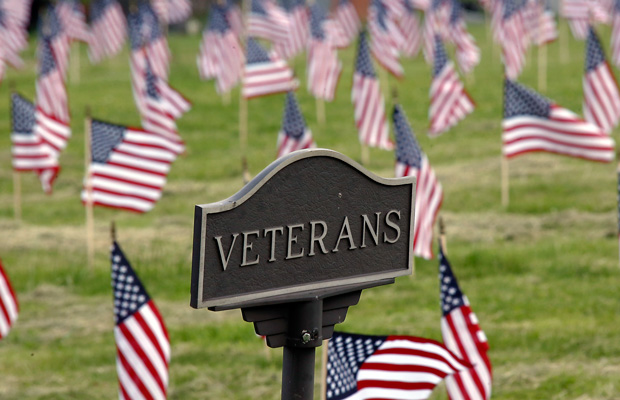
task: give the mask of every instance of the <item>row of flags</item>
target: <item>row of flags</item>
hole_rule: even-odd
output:
[[[442,343],[429,339],[411,336],[374,336],[335,332],[326,349],[327,353],[325,393],[328,400],[385,398],[396,399],[427,399],[438,383],[445,379],[449,398],[468,398],[474,400],[488,400],[491,395],[492,370],[488,355],[489,344],[467,299],[462,292],[446,256],[440,246],[439,273]],[[160,312],[118,243],[114,239],[110,254],[114,317],[114,336],[116,347],[116,365],[119,387],[119,398],[126,399],[148,398],[166,399],[169,385],[169,368],[171,353],[169,334]],[[0,262],[0,339],[6,337],[17,319],[19,310],[18,300],[5,271]]]

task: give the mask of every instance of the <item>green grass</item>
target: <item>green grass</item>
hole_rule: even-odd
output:
[[[34,92],[34,44],[26,56],[26,69],[9,71],[0,91],[0,125],[6,134],[0,136],[0,256],[22,302],[19,320],[9,336],[0,342],[0,399],[114,399],[117,390],[109,268],[109,223],[116,220],[119,241],[162,313],[171,335],[170,399],[278,399],[281,382],[281,351],[266,349],[237,311],[215,313],[189,308],[193,205],[222,200],[242,188],[238,132],[238,91],[227,105],[216,95],[212,82],[200,82],[195,64],[200,37],[170,37],[173,56],[171,83],[194,102],[193,110],[179,121],[179,131],[187,143],[188,153],[175,161],[162,199],[152,212],[142,215],[96,208],[96,262],[92,271],[87,268],[84,215],[79,196],[83,174],[83,119],[87,105],[95,118],[136,126],[140,122],[132,99],[127,53],[92,67],[82,46],[80,82],[69,81],[73,136],[61,158],[62,171],[52,196],[42,195],[35,174],[21,174],[23,221],[14,222],[8,107],[8,81],[15,81],[18,90],[32,99]],[[450,132],[432,140],[426,136],[430,69],[421,58],[403,61],[407,77],[401,83],[389,78],[444,188],[443,216],[447,224],[449,258],[489,340],[494,374],[493,399],[611,399],[620,397],[620,320],[615,165],[592,163],[544,154],[525,155],[510,162],[510,206],[505,210],[500,203],[500,127],[502,111],[502,66],[482,24],[470,27],[482,49],[482,62],[467,85],[478,108]],[[371,334],[409,334],[441,339],[436,260],[416,260],[416,276],[401,278],[393,285],[367,290],[338,329]],[[306,93],[303,58],[294,61],[302,86],[296,94],[318,144],[360,161],[360,148],[353,122],[350,94],[354,49],[338,52],[345,66],[335,102],[326,105],[326,126],[317,125],[314,99]],[[282,95],[250,101],[248,168],[255,175],[274,159],[284,100]],[[568,63],[561,63],[558,43],[550,44],[547,95],[562,105],[580,113],[582,99],[583,43],[570,40]],[[393,177],[394,154],[371,148],[369,169],[382,176]],[[536,50],[531,51],[520,81],[537,88]],[[432,398],[446,399],[445,390],[439,388]],[[609,28],[600,35],[608,46]]]

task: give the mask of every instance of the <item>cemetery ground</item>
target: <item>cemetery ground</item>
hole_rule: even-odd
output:
[[[237,310],[217,313],[189,308],[189,296],[194,205],[222,200],[243,187],[238,134],[238,91],[234,91],[229,105],[216,95],[212,82],[199,82],[195,61],[200,37],[170,37],[173,58],[170,82],[193,102],[193,110],[177,122],[188,151],[174,163],[161,201],[146,215],[96,208],[96,257],[93,269],[87,267],[84,209],[79,199],[84,170],[84,108],[90,105],[94,118],[138,127],[139,118],[132,99],[127,51],[94,67],[87,62],[85,46],[80,46],[80,79],[68,78],[73,135],[60,160],[62,169],[51,197],[43,195],[34,173],[21,175],[23,221],[13,219],[13,183],[10,161],[9,80],[14,80],[19,91],[32,99],[34,94],[34,41],[30,47],[24,71],[10,71],[0,90],[0,161],[0,257],[22,305],[19,319],[7,338],[0,341],[0,398],[7,400],[38,399],[108,399],[117,397],[109,253],[110,221],[116,221],[118,240],[162,314],[170,333],[171,349],[169,399],[279,399],[282,351],[266,348]],[[493,399],[612,399],[620,397],[620,267],[618,262],[616,165],[594,163],[546,154],[527,154],[510,161],[510,205],[504,210],[500,200],[500,162],[503,77],[498,48],[493,48],[483,25],[472,25],[471,29],[482,49],[482,62],[466,85],[477,104],[475,112],[450,131],[435,139],[426,137],[428,98],[431,71],[421,57],[403,61],[407,78],[399,83],[390,77],[390,85],[398,88],[399,99],[444,188],[443,217],[447,227],[448,258],[488,337],[494,374]],[[415,276],[398,278],[395,284],[367,290],[337,329],[356,333],[416,335],[441,340],[437,259],[415,261]],[[359,161],[360,151],[350,100],[354,48],[338,52],[344,67],[335,102],[326,104],[326,125],[316,122],[315,101],[306,93],[303,57],[296,59],[295,68],[302,84],[296,95],[319,147],[331,148]],[[274,160],[284,101],[281,95],[249,101],[249,168],[253,176]],[[559,43],[549,45],[546,95],[565,107],[581,113],[584,43],[569,39],[569,60],[562,63]],[[368,169],[381,176],[394,177],[394,152],[371,149]],[[537,89],[537,51],[531,50],[520,82]],[[320,351],[318,351],[315,398],[319,399]],[[432,399],[446,399],[445,390],[439,386]],[[600,33],[608,47],[609,28]],[[387,96],[388,111],[393,100]]]

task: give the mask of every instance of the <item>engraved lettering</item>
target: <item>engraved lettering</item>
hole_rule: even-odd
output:
[[[275,254],[275,245],[276,233],[278,232],[282,235],[284,231],[283,227],[279,226],[281,227],[266,228],[264,231],[264,237],[267,237],[268,234],[272,235],[271,236],[270,259],[269,257],[268,262],[272,262],[276,261]]]
[[[248,250],[252,250],[253,244],[254,243],[248,242],[248,236],[252,235],[259,237],[259,230],[253,230],[255,231],[242,232],[243,236],[243,243],[242,262],[240,266],[243,267],[258,264],[260,258],[258,254],[255,259],[249,262],[248,263],[247,256]]]
[[[214,238],[217,242],[223,270],[225,271],[227,267],[236,239],[239,234],[237,233],[236,233],[232,235],[232,240],[228,253],[227,257],[225,258],[223,254],[224,252],[223,247],[221,242],[222,236],[215,236]]]
[[[297,242],[298,239],[297,236],[293,236],[293,229],[301,229],[303,232],[304,224],[297,224],[293,225],[287,225],[288,230],[287,253],[286,260],[303,257],[304,253],[303,247],[300,252],[292,255],[292,244]]]
[[[367,215],[365,214],[362,215],[363,220],[362,233],[362,242],[359,248],[366,248],[365,239],[366,228],[367,226],[376,246],[379,242],[379,226],[380,212],[376,212],[376,227],[377,228],[373,229],[372,225]]]
[[[391,210],[386,214],[385,219],[385,223],[394,230],[396,234],[395,238],[391,239],[387,237],[389,236],[384,231],[384,234],[383,241],[389,243],[393,243],[397,242],[400,237],[400,232],[401,234],[400,228],[397,223],[390,220],[390,215],[394,214],[398,216],[397,220],[401,219],[400,218],[400,210]]]
[[[315,254],[314,247],[315,249],[315,243],[318,242],[322,253],[327,254],[328,253],[323,242],[324,237],[327,235],[327,224],[323,221],[310,221],[311,229],[310,249],[307,256],[314,256]],[[322,233],[318,238],[316,235],[316,225],[322,225]]]
[[[349,224],[348,217],[345,216],[338,239],[334,248],[331,252],[338,252],[338,250],[341,239],[345,239],[345,238],[349,240],[349,250],[355,249],[357,248],[355,245],[352,234],[351,233],[351,229]],[[346,234],[345,232],[346,229]]]

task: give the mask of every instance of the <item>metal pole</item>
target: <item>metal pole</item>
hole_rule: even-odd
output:
[[[322,343],[322,300],[317,299],[312,301],[296,303],[291,309],[289,317],[289,324],[287,342],[283,349],[282,391],[281,400],[313,400],[315,360],[315,351]]]

